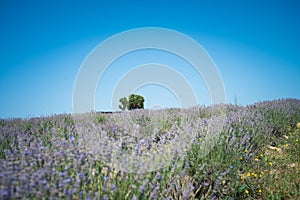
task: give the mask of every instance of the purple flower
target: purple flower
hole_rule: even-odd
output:
[[[113,184],[112,183],[111,188],[114,192],[117,192],[117,188],[115,184]]]
[[[112,130],[116,135],[118,132],[118,130],[116,126],[114,126],[113,125]]]
[[[61,176],[63,177],[66,176],[67,173],[65,172],[61,172],[60,175]]]
[[[64,183],[68,183],[72,181],[72,178],[68,178],[63,181]]]
[[[140,191],[141,192],[143,192],[141,193],[145,192],[146,189],[144,185],[142,185],[139,187]]]
[[[3,196],[8,196],[9,192],[7,189],[6,190],[2,190],[1,193]]]
[[[75,141],[75,137],[74,136],[70,136],[70,138],[69,138],[71,142],[74,142]]]

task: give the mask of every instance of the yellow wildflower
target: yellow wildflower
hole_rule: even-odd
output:
[[[243,152],[247,153],[249,151],[247,149]]]
[[[262,190],[260,189],[257,191],[260,193],[262,193]]]
[[[252,175],[255,177],[257,177],[257,174],[255,173]]]
[[[286,147],[288,147],[288,144],[285,144]]]
[[[249,192],[246,188],[245,193],[248,194],[249,194]]]
[[[274,164],[271,162],[269,162],[269,165],[272,166]]]
[[[295,143],[298,143],[298,139],[294,140],[297,142]]]
[[[263,157],[263,154],[260,154],[260,157]]]
[[[251,176],[250,173],[247,173],[247,177],[250,177]]]
[[[256,158],[255,157],[255,161],[258,161],[260,159]]]

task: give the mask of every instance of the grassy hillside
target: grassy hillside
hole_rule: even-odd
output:
[[[0,199],[163,199],[300,199],[300,101],[295,98],[262,102],[244,107],[229,105],[218,105],[210,107],[201,107],[186,109],[146,110],[137,110],[120,113],[105,114],[101,113],[92,113],[74,116],[70,115],[60,115],[48,117],[25,119],[0,120]]]

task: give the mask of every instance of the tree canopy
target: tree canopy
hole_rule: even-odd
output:
[[[127,107],[128,110],[140,109],[144,109],[144,101],[145,101],[143,96],[135,94],[130,94],[127,101],[127,98],[125,97],[120,98],[119,101],[122,104],[118,106],[120,107],[119,108],[124,111]]]

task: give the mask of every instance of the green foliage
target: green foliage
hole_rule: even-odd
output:
[[[129,110],[138,109],[143,109],[144,107],[144,98],[142,96],[134,94],[130,94],[129,97],[129,101],[128,108]]]
[[[107,122],[106,121],[106,119],[104,115],[97,115],[96,118],[96,122],[99,124]]]
[[[126,110],[126,109],[128,106],[128,101],[126,97],[123,97],[119,99],[119,103],[120,101],[121,105],[119,105],[119,107],[122,111]]]
[[[145,101],[143,96],[134,94],[130,94],[128,99],[128,101],[126,97],[123,97],[119,99],[119,103],[120,101],[121,105],[119,105],[119,108],[124,111],[125,109],[126,111],[126,107],[128,110],[140,109],[144,109],[144,101]]]

